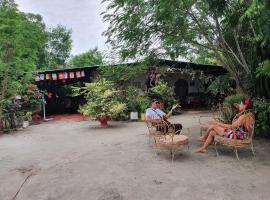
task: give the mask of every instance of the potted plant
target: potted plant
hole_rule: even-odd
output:
[[[21,93],[21,100],[20,100],[22,105],[21,106],[23,111],[27,111],[31,112],[33,117],[32,117],[31,121],[37,119],[39,115],[40,111],[41,111],[42,97],[45,93],[45,91],[39,90],[39,89],[36,85],[32,84],[27,84],[29,85],[25,85],[22,92]]]
[[[23,128],[27,128],[29,125],[29,123],[32,119],[32,112],[26,112],[24,116],[23,117],[23,123],[22,124]]]
[[[100,123],[100,127],[104,128],[108,128],[108,121],[122,113],[123,113],[126,108],[126,104],[122,102],[119,97],[120,91],[115,88],[113,82],[105,80],[106,79],[102,79],[92,83],[86,83],[84,87],[73,87],[74,96],[83,94],[87,102],[87,103],[79,108],[79,112],[86,116],[89,116],[97,119]]]

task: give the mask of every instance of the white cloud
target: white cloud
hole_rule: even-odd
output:
[[[73,32],[73,45],[72,54],[76,54],[87,51],[88,49],[93,48],[97,46],[100,50],[105,51],[107,50],[105,43],[106,38],[102,37],[102,32],[106,30],[106,25],[102,21],[102,16],[100,16],[100,13],[105,10],[106,6],[101,4],[101,0],[16,0],[17,4],[18,4],[21,11],[34,13],[42,15],[45,22],[48,26],[55,26],[59,24],[65,25],[67,28],[71,28]]]

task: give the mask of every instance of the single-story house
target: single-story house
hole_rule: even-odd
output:
[[[203,79],[210,76],[216,76],[228,73],[222,66],[199,64],[188,62],[167,60],[163,59],[158,59],[149,64],[149,72],[136,77],[129,82],[134,85],[135,85],[145,91],[156,84],[158,81],[163,80],[167,82],[170,86],[174,88],[176,98],[180,100],[184,104],[188,104],[192,105],[197,103],[199,104],[208,98],[204,98],[206,92],[206,85]],[[45,90],[49,93],[48,97],[46,98],[47,104],[47,109],[49,114],[72,112],[75,112],[78,108],[79,103],[84,100],[78,97],[77,99],[66,94],[69,94],[65,85],[76,83],[78,86],[83,85],[84,82],[92,82],[98,74],[98,68],[101,66],[87,66],[87,67],[60,69],[47,70],[38,72],[36,76],[36,83],[40,89]],[[131,65],[135,67],[140,63],[135,62],[133,63],[129,63],[126,65]]]

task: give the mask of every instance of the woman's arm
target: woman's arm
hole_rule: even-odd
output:
[[[226,124],[221,122],[217,122],[216,125],[217,125],[224,128],[230,129],[234,129],[241,126],[242,125],[243,117],[244,116],[241,116],[231,124]]]
[[[232,126],[230,124],[226,124],[222,122],[216,120],[212,120],[207,124],[217,126],[224,128],[229,128]]]

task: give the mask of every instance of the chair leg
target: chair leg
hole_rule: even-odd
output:
[[[217,142],[215,140],[214,145],[214,146],[217,158],[219,155],[219,154],[217,150]]]
[[[155,157],[159,156],[158,155],[158,150],[156,142],[156,138],[153,138],[153,147],[155,151]]]
[[[152,136],[148,135],[148,144],[152,143],[151,142],[151,137]]]
[[[234,151],[237,159],[239,161],[240,160],[238,154],[237,147],[234,147]]]
[[[251,142],[251,150],[254,157],[255,157],[255,152],[253,142]]]
[[[172,149],[170,152],[171,154],[172,162],[173,164],[174,158],[174,153]]]
[[[155,149],[155,157],[159,156],[158,155],[158,151],[156,147]]]
[[[154,143],[155,155],[156,159],[157,158],[159,153],[159,149],[156,145],[156,143]]]

